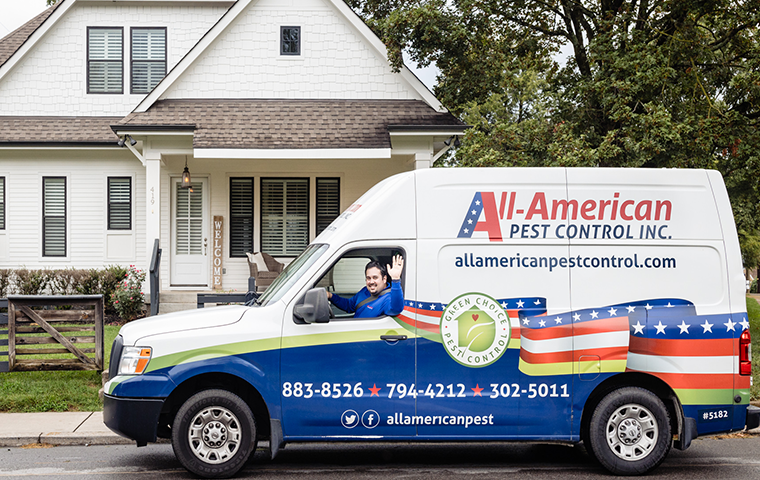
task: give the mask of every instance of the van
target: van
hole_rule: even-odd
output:
[[[141,445],[170,437],[176,455],[185,468],[203,477],[230,477],[243,466],[259,440],[268,440],[272,458],[288,443],[318,441],[533,441],[584,444],[588,453],[613,474],[645,474],[661,464],[671,448],[686,449],[695,437],[759,426],[760,409],[749,406],[751,378],[750,338],[739,245],[726,187],[717,171],[660,169],[425,169],[399,174],[380,182],[349,207],[294,260],[255,303],[162,315],[126,324],[114,342],[104,404],[106,426]],[[398,280],[403,296],[402,312],[358,319],[328,303],[327,293],[350,298],[365,286],[365,265],[373,261],[387,266],[398,254],[405,260]]]

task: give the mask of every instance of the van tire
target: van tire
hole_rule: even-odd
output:
[[[172,445],[176,456],[182,465],[189,471],[205,478],[226,478],[235,474],[244,466],[250,455],[255,450],[256,432],[255,421],[250,408],[240,397],[228,391],[215,389],[202,391],[189,398],[178,411],[172,426]]]
[[[602,399],[594,411],[591,421],[588,435],[593,456],[611,473],[619,475],[638,475],[647,473],[660,465],[669,452],[672,442],[669,414],[663,402],[650,391],[637,387],[624,387],[610,393]]]

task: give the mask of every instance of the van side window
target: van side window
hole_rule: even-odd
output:
[[[377,318],[384,315],[372,315],[371,299],[369,307],[362,305],[364,308],[353,311],[349,307],[348,311],[341,309],[336,303],[344,305],[350,304],[353,308],[362,303],[363,297],[368,296],[367,283],[365,269],[370,262],[377,262],[385,267],[392,264],[394,255],[400,255],[405,258],[405,252],[400,248],[362,248],[346,252],[311,288],[321,287],[331,294],[341,297],[349,302],[333,301],[330,305],[336,320],[360,318]],[[390,301],[391,279],[388,275],[386,285],[389,290],[380,296],[387,297],[386,301]],[[403,270],[400,283],[402,293],[404,288],[405,272]]]

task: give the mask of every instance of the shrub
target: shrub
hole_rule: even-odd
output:
[[[131,320],[137,317],[141,313],[143,305],[143,293],[140,288],[145,279],[145,272],[130,266],[122,281],[116,287],[110,298],[114,308],[120,317],[125,320]]]
[[[0,269],[0,298],[5,298],[9,292],[9,289],[11,285],[12,275],[12,270],[8,269]]]
[[[31,270],[24,268],[15,271],[15,280],[17,292],[22,295],[40,295],[45,294],[50,278],[50,271],[46,269],[44,270]]]
[[[110,313],[119,312],[115,308],[112,298],[117,286],[124,281],[128,273],[128,269],[118,265],[111,265],[102,270],[99,271],[99,281],[97,293],[102,293],[104,296],[105,309],[106,313]]]

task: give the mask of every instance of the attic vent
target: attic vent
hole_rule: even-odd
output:
[[[301,26],[281,26],[281,55],[300,55],[301,51]]]

